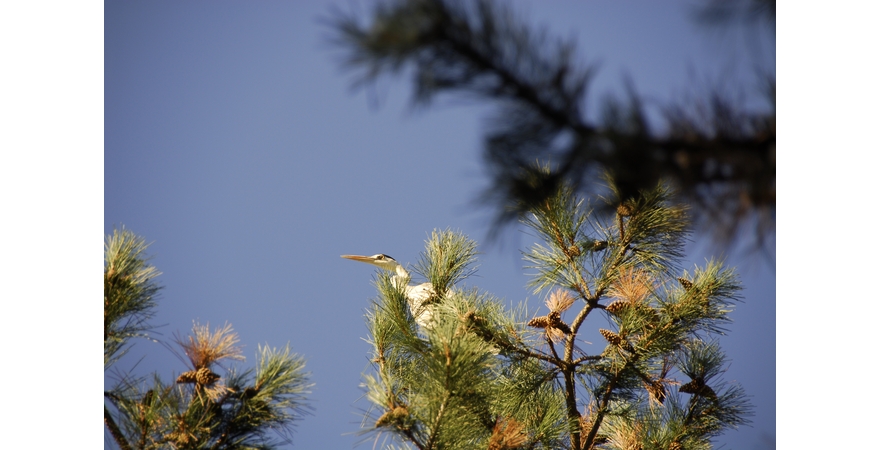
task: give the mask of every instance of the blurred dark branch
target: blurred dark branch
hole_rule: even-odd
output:
[[[414,77],[414,102],[427,105],[439,93],[452,93],[497,105],[487,125],[484,155],[492,183],[479,201],[496,209],[495,233],[517,220],[522,214],[549,198],[563,181],[590,194],[601,194],[591,181],[606,172],[618,189],[618,200],[634,197],[664,180],[674,183],[683,198],[692,205],[697,221],[716,232],[718,239],[729,244],[749,217],[765,217],[764,232],[775,231],[775,79],[767,77],[767,92],[772,112],[749,112],[737,107],[717,89],[688,104],[662,107],[666,132],[651,132],[643,102],[630,83],[627,102],[606,101],[603,118],[597,123],[587,122],[582,106],[594,70],[577,65],[574,43],[548,39],[545,30],[532,30],[514,15],[507,4],[487,1],[413,0],[381,3],[376,7],[370,25],[361,25],[357,16],[337,12],[330,22],[337,43],[346,53],[344,65],[360,74],[357,83],[373,82],[381,75],[398,73],[411,66]],[[551,164],[550,172],[536,170],[536,160]],[[771,4],[775,18],[775,2],[753,1],[758,6]]]
[[[776,13],[776,0],[709,0],[695,10],[695,14],[697,21],[712,27],[730,25],[736,22],[751,23],[761,21],[775,25]]]

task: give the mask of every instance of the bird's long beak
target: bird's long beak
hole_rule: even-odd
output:
[[[347,259],[352,260],[369,263],[373,263],[375,260],[374,258],[370,256],[350,255],[341,255],[341,257]]]

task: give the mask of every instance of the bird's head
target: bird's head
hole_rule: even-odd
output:
[[[398,267],[403,267],[393,258],[384,254],[377,254],[372,256],[346,255],[341,255],[342,258],[367,263],[392,272],[398,271]]]

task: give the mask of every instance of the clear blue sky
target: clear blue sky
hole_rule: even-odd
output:
[[[358,383],[369,366],[363,313],[373,295],[372,268],[338,258],[340,254],[388,253],[403,263],[415,263],[428,233],[435,228],[456,228],[483,243],[491,214],[469,206],[486,182],[481,165],[481,125],[486,108],[445,103],[413,113],[408,107],[409,80],[388,78],[369,91],[351,91],[351,75],[341,71],[318,18],[327,15],[332,1],[186,2],[152,0],[139,2],[106,2],[104,22],[104,232],[122,224],[149,240],[164,287],[155,322],[163,340],[190,330],[193,320],[216,326],[229,321],[240,336],[250,366],[258,344],[291,347],[306,358],[315,386],[310,397],[316,411],[297,426],[294,449],[353,448],[359,441],[361,411],[368,407]],[[605,93],[621,91],[623,74],[630,75],[639,91],[662,102],[687,94],[695,83],[724,80],[754,94],[752,51],[759,49],[761,67],[775,72],[775,38],[732,29],[724,35],[705,31],[689,20],[687,2],[516,2],[532,23],[547,25],[555,35],[577,36],[583,61],[601,64],[591,91],[591,105]],[[728,336],[721,341],[732,362],[725,378],[742,383],[756,408],[753,425],[726,434],[717,442],[736,449],[771,449],[776,435],[776,297],[775,264],[734,255],[727,260],[739,269],[746,289]],[[467,282],[513,303],[526,300],[537,309],[544,297],[528,291],[518,250],[531,244],[530,235],[513,234],[504,246],[482,246],[479,272]],[[132,352],[143,359],[134,371],[158,370],[166,380],[188,368],[159,344],[139,341]],[[684,267],[691,268],[709,256],[699,237]],[[334,2],[345,9],[352,3]]]

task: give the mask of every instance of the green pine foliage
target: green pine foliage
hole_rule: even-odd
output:
[[[211,331],[208,325],[195,324],[190,337],[175,336],[175,343],[191,366],[171,382],[164,381],[157,372],[148,378],[137,378],[115,367],[132,337],[146,337],[150,327],[148,321],[155,313],[156,295],[160,288],[154,278],[160,273],[147,261],[145,240],[124,228],[105,238],[105,370],[113,368],[117,382],[105,390],[104,422],[114,443],[122,450],[171,449],[271,449],[289,441],[294,424],[309,410],[306,395],[310,387],[304,359],[290,351],[289,346],[282,349],[259,346],[255,368],[242,369],[237,365],[224,364],[229,370],[220,369],[218,362],[242,360],[237,336],[229,324]]]
[[[156,297],[161,287],[154,280],[160,273],[154,266],[150,265],[144,252],[148,246],[144,239],[123,228],[105,238],[104,303],[104,357],[105,369],[123,355],[128,347],[128,341],[133,337],[144,337],[149,329],[148,320],[153,316],[156,303]]]
[[[363,433],[383,436],[386,448],[449,449],[698,449],[711,448],[711,439],[726,430],[746,423],[751,410],[743,389],[722,379],[727,360],[713,336],[721,335],[740,288],[734,271],[713,260],[689,273],[678,267],[689,226],[686,208],[671,201],[673,193],[663,184],[621,201],[612,186],[601,207],[592,207],[571,188],[563,185],[554,196],[532,207],[522,220],[539,241],[524,253],[534,292],[546,296],[546,307],[536,312],[522,303],[510,309],[490,294],[463,284],[476,266],[476,243],[456,231],[434,231],[415,270],[435,285],[430,326],[416,325],[408,308],[404,286],[382,271],[376,278],[378,295],[367,315],[373,370],[365,374],[363,387],[372,406],[363,419]],[[598,331],[605,341],[586,348],[582,343],[587,332]],[[617,212],[610,217],[597,212],[610,210]]]

